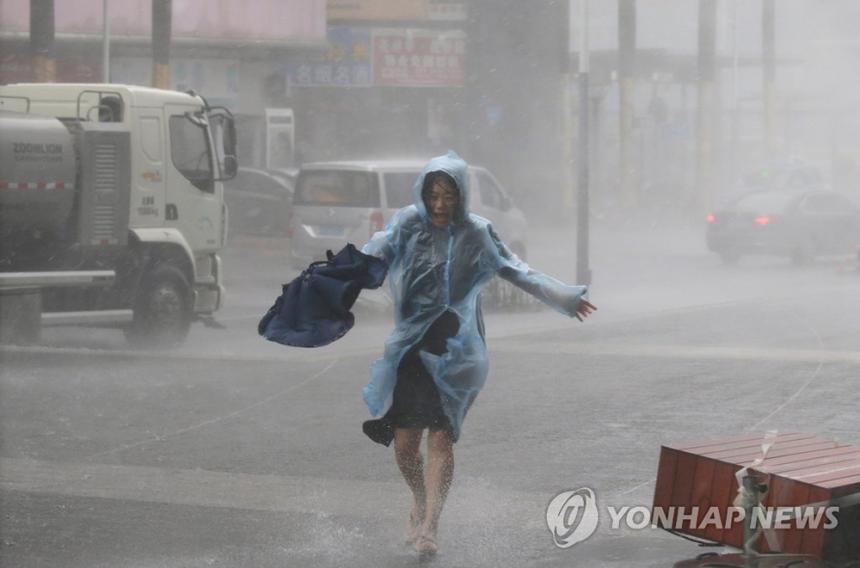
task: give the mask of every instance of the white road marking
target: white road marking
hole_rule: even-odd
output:
[[[112,499],[173,505],[219,507],[233,509],[320,515],[340,515],[376,519],[405,520],[410,504],[409,490],[403,481],[370,481],[298,476],[267,475],[139,466],[55,462],[26,459],[0,458],[0,490],[74,497]],[[489,487],[485,481],[462,477],[457,479],[446,507],[446,517],[459,524],[474,523],[486,524],[490,518],[494,525],[540,528],[544,522],[545,508],[552,494],[518,492]]]
[[[127,349],[104,349],[79,347],[29,346],[0,345],[0,353],[64,354],[100,357],[118,357],[183,361],[274,362],[322,362],[340,358],[382,356],[385,335],[371,345],[345,345],[341,343],[314,349],[290,348],[266,343],[261,339],[245,352],[210,352],[186,350],[170,351],[146,351]],[[509,345],[515,348],[516,342],[528,343],[533,334],[568,331],[574,326],[582,324],[546,308],[539,312],[529,312],[524,320],[521,313],[492,313],[485,316],[490,351],[505,351]],[[751,298],[628,313],[601,318],[602,312],[598,312],[583,323],[589,327],[610,325],[659,317],[728,308],[737,305],[766,303],[770,305],[797,302],[796,295]],[[637,346],[628,351],[619,351],[620,347],[607,348],[589,343],[579,343],[583,348],[566,346],[560,353],[602,355],[624,355],[648,357],[679,358],[698,357],[700,352],[704,358],[711,358],[716,351],[705,352],[710,347],[667,346],[661,351],[644,346]],[[789,361],[820,361],[808,356],[813,350],[788,351],[763,348],[758,351],[762,353],[787,353]],[[852,362],[860,361],[860,355],[849,352],[826,352],[826,360]],[[724,347],[727,358],[756,359],[752,354],[743,355],[742,348]],[[542,354],[547,352],[546,343],[525,350]],[[832,287],[833,291],[844,288]]]
[[[809,376],[808,380],[780,405],[771,412],[750,427],[745,430],[749,432],[757,430],[766,422],[781,411],[799,397],[799,395],[807,389],[817,378],[824,364],[823,360],[819,357],[819,364],[813,373]],[[824,350],[825,345],[823,339],[816,329],[810,325],[806,319],[800,317],[794,312],[790,312],[793,317],[798,320],[800,324],[806,327],[815,337],[819,347]]]
[[[252,404],[226,414],[159,436],[152,436],[134,443],[126,444],[88,456],[88,459],[116,453],[140,446],[148,443],[167,440],[185,433],[227,420],[269,403],[306,385],[326,374],[339,361],[335,359],[318,372],[303,381],[291,385],[263,399]]]
[[[101,349],[76,347],[32,346],[0,345],[0,353],[85,355],[89,357],[149,359],[164,361],[254,362],[321,362],[374,353],[382,354],[383,346],[381,342],[378,346],[346,348],[335,347],[311,349],[293,348],[281,348],[268,353],[203,352],[181,351],[152,351],[121,349]]]
[[[601,356],[622,356],[650,358],[685,359],[770,361],[792,363],[841,363],[860,364],[860,351],[850,351],[810,349],[761,348],[747,347],[658,344],[632,344],[553,342],[545,342],[501,340],[494,343],[495,351],[503,353],[552,354]]]
[[[827,350],[821,349],[791,349],[763,347],[713,346],[699,345],[610,343],[541,341],[527,340],[520,337],[490,339],[489,349],[491,354],[517,353],[561,355],[614,356],[679,359],[746,360],[823,363],[860,363],[860,351]],[[62,354],[182,361],[235,362],[322,362],[361,356],[382,356],[382,344],[371,347],[358,346],[345,348],[337,347],[313,350],[286,349],[276,354],[203,353],[181,352],[153,352],[34,346],[0,346],[0,353]]]

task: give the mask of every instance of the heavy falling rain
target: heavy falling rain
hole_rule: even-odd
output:
[[[860,2],[848,0],[0,0],[0,568],[345,567],[853,567],[860,562],[860,391]]]

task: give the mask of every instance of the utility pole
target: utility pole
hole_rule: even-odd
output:
[[[775,145],[775,21],[775,0],[762,0],[762,38],[763,82],[763,122],[766,159],[770,160],[774,157]]]
[[[588,35],[589,5],[589,0],[579,0],[579,9],[580,30],[578,79],[579,87],[578,100],[579,116],[578,120],[577,187],[577,283],[587,285],[591,283],[591,272],[589,258],[589,116],[589,39]]]
[[[619,157],[620,185],[622,201],[626,206],[634,207],[638,204],[639,198],[632,163],[632,139],[635,87],[636,16],[636,0],[618,0],[618,69],[619,91],[619,128]]]
[[[740,124],[740,116],[738,90],[739,57],[738,42],[738,0],[732,0],[731,25],[732,51],[732,79],[731,102],[732,121],[731,138],[731,165],[732,183],[738,178],[739,172],[739,154],[738,147],[740,138],[739,134]]]
[[[102,51],[103,83],[110,83],[110,30],[109,7],[109,0],[102,0],[103,6],[103,40]]]
[[[710,206],[713,195],[714,167],[713,169],[715,124],[714,115],[715,104],[716,52],[716,30],[717,8],[716,0],[699,0],[698,59],[697,141],[697,167],[696,184],[699,213]]]
[[[572,4],[577,0],[566,0],[563,4],[563,15],[565,19],[565,26],[564,59],[561,64],[562,84],[561,93],[561,107],[562,130],[564,170],[562,204],[565,213],[573,214],[576,199],[574,178],[576,170],[574,125],[573,106],[574,94],[573,55],[575,51],[574,40],[574,23],[577,17],[574,12]]]
[[[152,83],[155,88],[170,89],[170,49],[172,21],[172,0],[152,0],[152,38],[153,64]]]
[[[56,66],[54,48],[55,33],[54,0],[30,0],[30,46],[32,57],[34,78],[34,82],[54,82],[56,78]]]

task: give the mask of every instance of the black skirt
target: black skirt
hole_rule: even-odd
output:
[[[443,410],[440,394],[431,375],[420,358],[421,350],[437,355],[447,352],[447,339],[456,335],[459,329],[459,319],[452,311],[447,311],[433,322],[419,342],[408,351],[399,364],[397,374],[397,382],[394,389],[392,406],[382,418],[363,422],[363,432],[375,442],[388,446],[393,438],[395,428],[409,428],[451,431],[450,422]]]

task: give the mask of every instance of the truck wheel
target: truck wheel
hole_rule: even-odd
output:
[[[185,339],[189,330],[191,319],[191,290],[187,280],[182,271],[175,267],[164,265],[156,268],[144,279],[134,308],[132,325],[126,330],[127,341],[133,346],[138,347],[165,348],[180,345]]]

